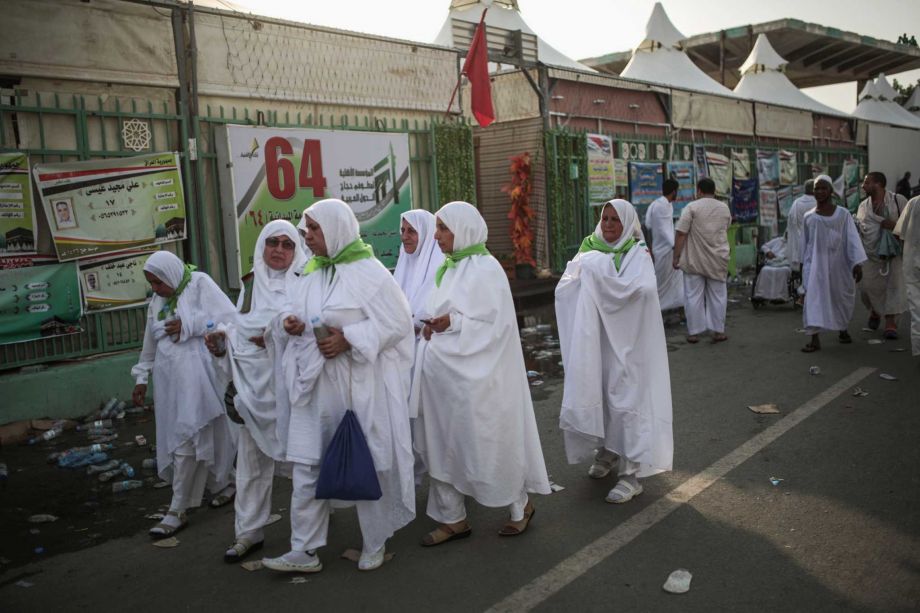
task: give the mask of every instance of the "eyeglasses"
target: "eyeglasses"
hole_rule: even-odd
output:
[[[289,251],[293,251],[295,248],[295,243],[289,240],[281,239],[277,237],[270,237],[265,240],[265,246],[272,248],[276,248],[280,245],[283,250]]]

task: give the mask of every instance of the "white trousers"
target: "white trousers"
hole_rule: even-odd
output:
[[[467,516],[465,505],[465,496],[450,484],[430,477],[430,485],[427,509],[428,516],[442,524],[454,524],[465,520]],[[519,499],[508,507],[511,521],[521,521],[524,517],[524,511],[528,501],[527,492],[522,490]]]
[[[293,463],[293,486],[291,508],[291,551],[312,551],[326,545],[331,504],[329,500],[318,500],[315,496],[320,467]],[[386,496],[379,501],[358,501],[354,503],[363,540],[362,549],[363,553],[373,553],[381,550],[392,533],[378,527],[388,524],[382,516],[386,514]]]
[[[270,518],[272,488],[275,465],[275,460],[261,451],[247,428],[243,425],[240,429],[237,455],[236,472],[235,522],[235,535],[237,540],[244,539],[252,543],[261,542],[264,538],[264,527]]]
[[[172,484],[173,494],[170,506],[171,511],[182,512],[189,508],[195,508],[201,505],[206,486],[213,486],[212,479],[205,461],[196,460],[196,451],[193,443],[190,439],[178,447],[173,454],[172,477]]]
[[[916,281],[909,280],[905,282],[905,287],[910,317],[910,331],[913,356],[920,356],[920,280]]]
[[[701,275],[692,274],[684,272],[685,312],[687,322],[688,334],[694,336],[709,330],[716,333],[723,333],[724,329],[727,304],[727,285],[725,281],[717,281]]]

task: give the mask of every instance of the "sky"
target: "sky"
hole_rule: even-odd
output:
[[[920,0],[689,0],[663,0],[664,7],[672,22],[685,36],[784,18],[793,18],[894,42],[905,30],[920,39]],[[631,49],[642,40],[646,23],[654,5],[653,0],[517,0],[523,17],[535,33],[562,53],[576,60]],[[448,14],[450,0],[337,0],[333,2],[314,0],[233,0],[233,4],[255,13],[318,25],[422,42],[433,42]],[[848,113],[856,107],[856,83],[849,83],[803,90],[823,103]],[[920,80],[920,69],[887,77],[910,83]],[[205,4],[221,7],[223,0],[209,0]]]

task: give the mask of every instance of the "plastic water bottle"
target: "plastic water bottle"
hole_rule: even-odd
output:
[[[134,480],[127,480],[118,482],[112,484],[112,493],[117,493],[139,488],[141,488],[143,485],[142,481]]]
[[[120,464],[118,460],[113,459],[103,464],[92,465],[87,468],[86,474],[91,475],[99,473],[103,473],[117,468]]]
[[[121,470],[126,477],[131,478],[135,476],[135,471],[132,466],[125,462],[121,463]]]
[[[97,420],[90,423],[83,424],[76,427],[77,431],[100,430],[106,428],[111,428],[113,425],[113,421],[110,419],[104,419],[100,420]]]
[[[319,318],[320,317],[315,316],[311,318],[310,322],[315,338],[319,341],[327,338],[330,334],[328,327],[322,323]]]
[[[5,488],[8,478],[8,469],[6,463],[0,461],[0,483]]]
[[[106,404],[100,412],[99,414],[100,418],[107,418],[113,413],[114,409],[118,402],[118,400],[116,397],[112,397]]]
[[[36,437],[32,437],[28,440],[28,444],[33,445],[45,441],[49,441],[59,436],[63,432],[63,428],[53,427],[42,434]]]
[[[223,354],[226,350],[225,336],[216,334],[217,330],[213,321],[208,321],[206,325],[206,334],[210,335],[214,334],[212,339],[218,354]]]
[[[107,461],[109,459],[107,454],[103,452],[95,452],[93,453],[84,453],[72,454],[58,459],[58,466],[64,468],[78,468],[92,464],[96,464]]]
[[[148,458],[143,460],[142,465],[142,469],[156,470],[157,466],[157,462],[156,458]]]

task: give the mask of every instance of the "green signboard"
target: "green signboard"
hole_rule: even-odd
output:
[[[76,263],[59,263],[12,269],[0,270],[0,345],[80,332],[79,322],[82,312]]]

